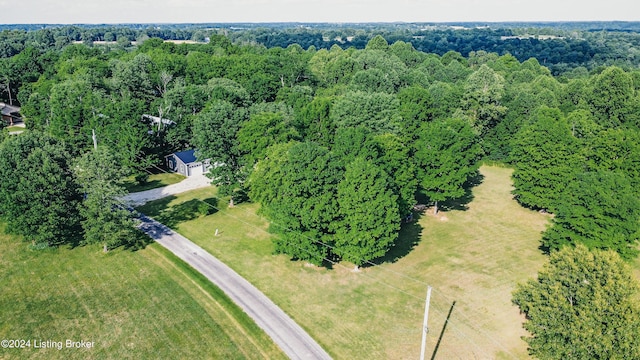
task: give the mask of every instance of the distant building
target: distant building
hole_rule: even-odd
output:
[[[10,126],[14,125],[16,123],[22,122],[22,119],[19,113],[21,108],[16,106],[6,104],[0,101],[0,112],[3,120]]]
[[[170,119],[162,118],[146,114],[142,114],[142,120],[146,120],[150,122],[151,124],[156,125],[162,122],[162,124],[166,126],[171,125],[175,125],[176,123]]]
[[[198,174],[202,174],[208,172],[211,166],[209,158],[199,162],[195,155],[195,150],[188,150],[186,151],[178,152],[165,156],[165,161],[168,168],[187,177]]]

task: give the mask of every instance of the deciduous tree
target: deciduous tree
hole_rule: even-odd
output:
[[[391,180],[386,173],[376,166],[372,161],[361,158],[357,158],[347,166],[343,180],[339,183],[337,193],[340,212],[341,217],[335,238],[335,252],[345,260],[353,263],[359,266],[384,255],[393,244],[397,238],[400,227],[400,217],[397,205],[397,197],[393,192],[391,186]]]
[[[314,143],[291,143],[277,145],[271,148],[266,158],[258,163],[250,178],[251,198],[262,203],[264,213],[271,222],[270,230],[277,235],[273,240],[276,253],[286,254],[295,259],[305,260],[320,266],[331,254],[327,245],[333,245],[333,236],[339,215],[337,196],[337,186],[342,177],[343,171],[339,161],[326,149]]]
[[[592,249],[607,249],[617,251],[622,258],[629,260],[638,255],[637,244],[640,239],[640,199],[629,178],[622,173],[607,171],[580,174],[575,182],[570,183],[561,195],[556,215],[552,221],[553,226],[545,231],[542,242],[544,247],[550,250],[556,250],[564,246],[581,243]]]
[[[457,119],[448,120],[440,120],[424,124],[420,130],[419,138],[415,143],[415,158],[420,186],[423,191],[435,205],[434,212],[438,212],[438,203],[446,200],[459,198],[466,192],[463,186],[468,179],[476,173],[478,168],[478,161],[482,153],[478,138],[469,124],[463,120]]]
[[[127,173],[106,146],[101,146],[96,149],[83,154],[76,163],[73,170],[78,183],[84,195],[84,199],[80,208],[80,212],[83,218],[82,225],[85,235],[83,243],[90,244],[102,244],[105,252],[125,243],[133,238],[134,230],[131,212],[127,210],[122,198],[127,192],[119,183]]]
[[[639,285],[628,267],[614,251],[589,250],[583,244],[575,247],[566,247],[559,251],[551,254],[549,262],[538,274],[537,280],[531,279],[524,284],[520,284],[513,294],[513,301],[526,316],[525,328],[530,334],[525,340],[529,346],[529,353],[539,359],[633,359],[640,358],[640,339],[637,335],[640,331],[640,307],[638,303]]]
[[[73,178],[70,166],[69,149],[53,138],[37,131],[28,131],[23,134],[6,139],[0,146],[0,212],[10,231],[24,236],[26,240],[47,246],[52,246],[69,243],[78,241],[80,216],[77,209],[82,196]]]
[[[558,206],[559,196],[567,186],[583,168],[584,160],[578,150],[578,141],[572,136],[570,126],[564,117],[558,109],[540,108],[534,118],[534,122],[520,130],[513,139],[511,156],[515,169],[512,176],[514,182],[516,199],[522,204],[529,207],[555,212]]]
[[[225,101],[217,101],[212,103],[203,111],[195,116],[193,120],[193,142],[197,149],[197,156],[206,159],[210,159],[211,163],[216,165],[211,168],[208,175],[219,188],[220,194],[224,196],[231,195],[231,204],[232,206],[236,190],[241,190],[246,176],[242,155],[238,145],[237,134],[246,118],[246,111]]]

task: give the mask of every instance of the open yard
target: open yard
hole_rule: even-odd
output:
[[[35,251],[28,249],[28,244],[0,232],[0,339],[22,339],[31,341],[31,348],[17,349],[0,349],[0,359],[160,359],[201,359],[208,358],[231,359],[282,359],[286,358],[263,332],[217,288],[157,244],[153,244],[140,251],[117,250],[104,255],[98,247]],[[65,349],[66,340],[94,342],[91,349]],[[63,350],[36,348],[35,342],[63,342]]]
[[[484,178],[481,184],[474,188],[469,204],[454,207],[435,216],[427,212],[415,222],[404,226],[400,242],[388,257],[377,266],[365,268],[354,274],[352,264],[338,264],[331,269],[319,268],[300,262],[293,262],[283,255],[273,256],[266,222],[256,214],[257,204],[245,204],[228,209],[224,200],[215,199],[215,188],[206,188],[150,203],[140,210],[175,228],[225,262],[255,285],[285,310],[337,359],[415,359],[419,356],[423,312],[427,283],[433,287],[427,347],[427,358],[435,352],[435,359],[527,359],[526,345],[520,338],[523,334],[520,312],[510,301],[515,284],[535,275],[546,259],[538,249],[540,234],[549,220],[548,216],[524,209],[511,199],[510,169],[484,165],[480,170]],[[204,200],[219,209],[206,216],[200,216],[197,199]]]

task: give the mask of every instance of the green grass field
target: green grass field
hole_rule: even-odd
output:
[[[257,204],[244,204],[228,209],[225,200],[216,201],[214,188],[201,189],[148,204],[140,210],[169,224],[225,262],[255,285],[285,310],[337,359],[416,359],[419,355],[426,284],[433,286],[427,345],[428,359],[437,350],[435,359],[514,359],[527,358],[526,344],[519,338],[525,334],[521,326],[523,318],[510,300],[515,284],[535,276],[546,259],[538,249],[541,233],[550,221],[548,216],[522,208],[512,198],[511,169],[483,165],[481,172],[484,178],[481,184],[474,188],[468,204],[434,215],[427,212],[414,223],[404,225],[399,243],[379,266],[364,268],[358,273],[352,272],[353,264],[340,264],[331,269],[320,268],[301,262],[292,262],[284,255],[273,256],[266,220],[256,215]],[[197,202],[200,198],[221,208],[209,216],[200,216],[196,210]],[[217,228],[220,236],[213,236]]]
[[[180,182],[186,178],[182,175],[177,173],[160,173],[158,174],[153,174],[149,175],[147,182],[141,185],[136,182],[133,176],[127,178],[123,185],[128,192],[138,192],[152,189],[162,187]]]
[[[17,349],[0,349],[0,359],[177,359],[282,359],[286,358],[268,336],[263,332],[217,288],[188,266],[155,243],[139,251],[116,250],[104,255],[98,247],[61,248],[54,250],[32,251],[24,242],[13,236],[0,234],[0,339],[18,339],[31,340],[31,348]],[[62,341],[65,348],[66,340],[94,342],[93,349],[35,349],[34,341]]]

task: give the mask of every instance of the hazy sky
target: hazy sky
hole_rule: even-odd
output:
[[[640,21],[639,0],[453,0],[233,0],[0,0],[0,23],[118,23],[183,22],[390,22],[395,21],[418,22],[475,21],[548,21],[571,20],[617,20]]]

